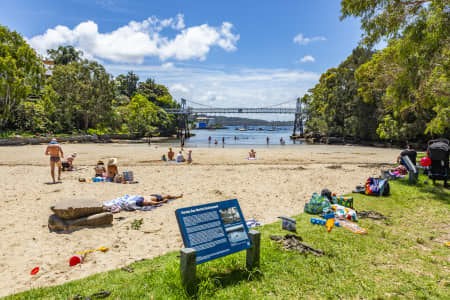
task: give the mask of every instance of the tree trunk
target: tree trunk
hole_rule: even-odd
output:
[[[87,110],[84,114],[84,124],[85,130],[87,133],[89,122],[89,118]]]

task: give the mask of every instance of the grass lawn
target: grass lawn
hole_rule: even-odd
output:
[[[197,269],[198,289],[188,294],[181,286],[178,253],[174,252],[149,260],[137,262],[130,265],[135,271],[131,273],[120,269],[95,275],[58,286],[36,289],[6,297],[6,299],[69,299],[76,295],[87,296],[102,290],[112,291],[109,299],[182,299],[187,298],[210,299],[239,299],[368,298],[450,299],[450,248],[445,247],[444,242],[450,241],[450,217],[449,213],[450,191],[441,185],[423,184],[425,178],[422,174],[417,185],[409,185],[406,179],[391,182],[391,195],[387,197],[373,197],[362,195],[354,195],[355,208],[359,210],[375,210],[389,217],[385,222],[362,218],[359,222],[362,227],[368,228],[369,234],[364,236],[358,235],[342,228],[335,228],[328,234],[324,226],[310,225],[311,215],[303,214],[296,216],[298,233],[308,245],[325,250],[325,256],[319,257],[280,250],[279,244],[269,239],[272,234],[283,235],[288,232],[281,230],[280,222],[259,227],[262,234],[261,243],[261,268],[251,273],[245,269],[245,251],[199,265]],[[298,211],[304,210],[299,206]]]

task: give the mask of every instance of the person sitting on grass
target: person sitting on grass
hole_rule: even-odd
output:
[[[404,149],[397,158],[397,163],[401,164],[401,158],[404,156],[408,156],[415,167],[416,163],[417,152],[413,149],[411,144],[407,144],[405,151]]]
[[[136,201],[136,205],[139,206],[146,206],[157,205],[159,204],[168,202],[169,199],[178,199],[183,197],[183,194],[178,195],[160,194],[162,195],[157,194],[153,194],[149,196],[151,197],[143,197],[143,199]]]
[[[167,156],[169,161],[173,161],[174,159],[174,157],[175,153],[173,151],[171,147],[169,147],[169,149],[168,156]]]

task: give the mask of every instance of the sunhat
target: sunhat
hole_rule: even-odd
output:
[[[97,163],[97,165],[99,164],[103,164],[105,163],[101,160],[100,159]]]
[[[110,158],[108,161],[108,165],[116,165],[117,163],[117,158]]]

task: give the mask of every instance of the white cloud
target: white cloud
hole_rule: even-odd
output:
[[[175,93],[179,92],[180,93],[186,93],[190,90],[188,88],[181,84],[177,83],[178,84],[175,84],[169,87],[169,89],[172,93],[176,92]]]
[[[174,64],[171,62],[167,62],[169,63],[165,63],[161,65],[162,68],[167,69],[174,68]]]
[[[168,59],[187,60],[193,59],[204,60],[212,47],[219,47],[227,51],[236,51],[236,44],[240,36],[231,32],[233,25],[224,21],[220,27],[213,27],[206,24],[185,28],[183,14],[178,14],[176,18],[160,19],[156,17],[150,17],[142,22],[130,21],[127,25],[120,27],[113,31],[100,34],[97,24],[92,21],[82,22],[73,29],[60,25],[47,30],[44,34],[35,36],[28,40],[32,47],[36,49],[41,55],[46,55],[46,50],[56,48],[60,45],[70,44],[84,52],[87,58],[102,59],[123,63],[143,63],[146,57],[157,57],[163,61]],[[161,34],[163,29],[171,29],[178,32],[172,39]]]
[[[293,40],[295,44],[296,43],[302,45],[306,45],[312,42],[317,41],[325,41],[326,39],[325,37],[319,36],[309,38],[305,37],[304,37],[302,33],[299,33],[299,34],[295,36]]]
[[[311,62],[315,62],[315,58],[313,56],[309,55],[307,55],[300,59],[299,60],[298,62],[302,63]]]
[[[222,67],[196,67],[181,64],[168,69],[161,66],[112,64],[105,66],[107,70],[115,75],[123,74],[131,70],[138,74],[141,80],[151,77],[157,82],[168,86],[171,94],[177,99],[183,98],[204,104],[219,107],[264,107],[291,100],[291,102],[283,107],[295,107],[295,99],[302,96],[317,83],[320,74],[301,70],[279,69],[239,69],[227,67],[225,71]],[[294,117],[290,115],[253,115],[247,117],[280,120],[284,119],[289,120]]]

